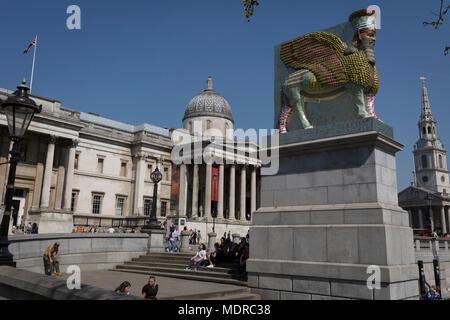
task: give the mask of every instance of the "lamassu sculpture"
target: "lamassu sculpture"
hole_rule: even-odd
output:
[[[351,14],[349,20],[352,25],[354,34],[352,43],[348,46],[336,35],[323,31],[313,32],[282,44],[279,57],[286,67],[296,71],[287,76],[281,86],[281,100],[282,106],[279,120],[281,133],[287,132],[288,121],[293,112],[293,108],[297,109],[300,122],[303,129],[313,128],[306,115],[307,103],[334,100],[346,93],[350,94],[360,118],[373,117],[378,118],[374,112],[374,97],[378,91],[379,85],[379,79],[375,63],[374,47],[376,38],[376,16],[374,10],[362,9]]]

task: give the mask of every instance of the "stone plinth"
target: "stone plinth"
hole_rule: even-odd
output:
[[[35,211],[30,211],[27,220],[27,222],[37,223],[38,229],[39,234],[69,233],[73,233],[73,213],[67,210],[41,209]]]
[[[181,252],[191,252],[191,250],[189,248],[189,238],[190,232],[188,231],[182,231],[181,234],[181,246],[180,248]]]
[[[250,231],[250,258],[247,263],[250,287],[266,299],[334,299],[338,298],[357,299],[406,299],[418,297],[418,275],[413,246],[413,233],[408,221],[408,214],[398,207],[395,154],[404,147],[394,140],[376,131],[369,131],[340,136],[280,145],[280,168],[278,174],[273,176],[263,176],[261,180],[261,207],[253,216],[254,225]],[[380,271],[381,289],[369,289],[366,284],[369,277],[368,268],[371,264],[378,266]]]
[[[214,245],[216,242],[216,238],[217,234],[212,232],[211,232],[209,233],[208,234],[208,249],[207,247],[208,252],[213,252],[215,248],[214,249]]]
[[[148,242],[148,253],[158,253],[163,252],[165,251],[165,247],[164,242],[165,231],[161,229],[141,229],[142,234],[143,233],[147,233],[149,235]]]

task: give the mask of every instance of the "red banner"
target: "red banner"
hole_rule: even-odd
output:
[[[218,189],[219,173],[219,169],[214,167],[213,166],[212,171],[211,192],[212,190],[211,199],[213,201],[218,201]]]

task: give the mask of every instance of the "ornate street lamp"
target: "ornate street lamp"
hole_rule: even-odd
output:
[[[35,114],[41,112],[42,106],[38,106],[33,100],[29,98],[28,93],[29,89],[24,78],[21,85],[17,86],[17,89],[6,101],[1,104],[1,110],[6,115],[9,132],[9,138],[13,143],[13,147],[10,153],[11,156],[8,162],[10,166],[7,186],[5,198],[5,208],[0,228],[0,265],[4,265],[15,266],[12,255],[8,249],[9,244],[8,235],[11,211],[14,192],[14,186],[17,163],[20,159],[20,150],[19,145],[23,138]]]
[[[157,221],[156,215],[157,207],[157,200],[158,184],[162,179],[162,175],[157,166],[156,168],[151,174],[151,179],[154,184],[154,188],[152,205],[152,209],[149,222],[148,223],[146,227],[145,225],[145,229],[161,229]]]

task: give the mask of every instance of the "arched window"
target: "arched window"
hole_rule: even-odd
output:
[[[424,136],[426,133],[426,129],[427,128],[423,127],[423,131],[422,129]]]
[[[426,155],[422,155],[421,160],[422,164],[422,168],[428,168],[427,158]]]
[[[428,134],[431,134],[431,128],[432,127],[428,126]]]
[[[443,168],[443,162],[442,155],[439,155],[438,159],[439,163],[439,168]]]

